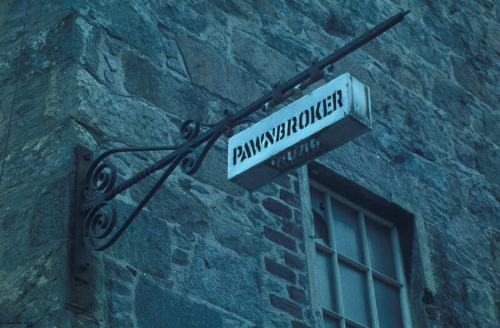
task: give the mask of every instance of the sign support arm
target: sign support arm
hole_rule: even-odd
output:
[[[76,156],[77,165],[74,207],[74,222],[73,273],[80,281],[88,281],[88,273],[91,250],[101,251],[111,246],[123,233],[176,167],[180,165],[184,172],[191,175],[197,171],[209,151],[218,138],[224,134],[228,137],[232,135],[234,127],[248,121],[249,116],[264,107],[275,106],[289,98],[298,88],[302,89],[322,79],[322,70],[356,50],[402,21],[408,10],[397,14],[377,25],[366,33],[319,61],[314,61],[308,68],[259,98],[236,113],[228,114],[222,120],[200,133],[201,124],[192,120],[187,120],[181,125],[180,133],[186,140],[183,144],[176,146],[125,148],[111,149],[92,160],[93,155],[91,151],[80,146],[77,147]],[[104,160],[113,154],[127,152],[143,152],[146,151],[171,151],[168,155],[121,183],[116,183],[117,177],[116,168]],[[139,204],[128,218],[121,225],[117,220],[115,207],[110,203],[116,196],[159,170],[165,170],[161,177],[147,195]]]

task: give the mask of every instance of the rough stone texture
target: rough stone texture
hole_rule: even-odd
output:
[[[408,282],[414,327],[497,327],[500,316],[500,171],[500,114],[498,110],[500,63],[500,5],[492,0],[471,1],[373,0],[345,1],[128,0],[124,1],[88,0],[0,1],[0,298],[0,327],[268,327],[272,328],[319,327],[312,314],[304,242],[304,233],[297,176],[290,174],[252,194],[226,181],[226,138],[219,139],[198,173],[191,177],[176,170],[121,239],[103,254],[93,254],[91,284],[82,286],[73,280],[69,270],[71,242],[71,209],[75,144],[82,144],[97,152],[121,146],[175,144],[182,141],[177,130],[186,118],[214,122],[251,101],[276,82],[287,79],[308,65],[314,57],[321,57],[400,9],[412,10],[403,23],[335,65],[335,75],[348,71],[371,87],[374,128],[370,133],[318,159],[320,163],[355,183],[415,214],[414,242]],[[156,153],[113,157],[119,174],[128,177],[160,156]],[[131,211],[151,185],[150,180],[122,194],[115,201],[122,215]]]
[[[276,276],[286,280],[294,284],[296,280],[296,276],[294,272],[285,266],[275,262],[267,258],[265,258],[265,267],[268,272]]]
[[[274,294],[270,294],[270,301],[272,305],[276,307],[276,308],[288,313],[294,317],[297,318],[302,319],[303,313],[302,315],[302,310],[300,306],[292,302],[287,299],[280,297]]]
[[[158,284],[147,280],[140,280],[136,290],[135,303],[135,308],[138,326],[143,327],[200,327],[223,327],[223,319],[220,313],[202,304],[196,304],[184,295],[175,294],[158,286]]]

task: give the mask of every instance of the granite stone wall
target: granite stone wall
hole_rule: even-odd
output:
[[[176,170],[121,239],[108,250],[93,255],[91,284],[77,283],[70,274],[72,209],[74,177],[74,148],[78,143],[98,152],[124,146],[176,144],[182,141],[178,129],[186,118],[212,123],[254,100],[279,80],[285,80],[306,67],[312,59],[324,56],[399,10],[412,10],[403,23],[335,65],[334,76],[348,71],[371,88],[374,130],[318,159],[317,163],[412,214],[410,255],[405,259],[414,327],[497,327],[500,319],[500,113],[498,109],[500,60],[500,4],[491,0],[469,1],[370,0],[350,1],[307,0],[297,1],[269,0],[125,0],[4,0],[0,6],[0,327],[241,327],[300,328],[321,326],[312,308],[304,226],[307,191],[305,169],[289,174],[252,193],[226,181],[226,138],[220,138],[194,177]],[[157,154],[118,154],[112,158],[121,176],[128,177],[161,157]],[[151,178],[118,196],[115,202],[121,215],[129,213],[153,184]]]

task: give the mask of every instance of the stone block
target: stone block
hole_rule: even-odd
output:
[[[231,64],[215,49],[210,46],[192,38],[184,36],[178,36],[177,41],[190,77],[194,84],[204,88],[217,95],[224,98],[229,99],[236,104],[241,105],[246,105],[260,97],[262,91],[251,74]]]
[[[115,295],[126,297],[131,297],[132,295],[132,291],[129,285],[126,283],[119,280],[108,279],[105,283],[105,288],[111,293]]]
[[[308,288],[309,284],[309,281],[308,276],[307,276],[304,274],[298,274],[298,284],[304,288],[304,289]]]
[[[260,200],[253,198],[249,198],[252,200],[253,206],[249,209],[247,213],[247,217],[254,222],[254,226],[267,225],[274,227],[277,227],[279,224],[274,216],[269,215],[268,212],[263,209],[260,205]]]
[[[22,28],[25,16],[26,10],[25,4],[16,2],[9,3],[5,2],[0,5],[0,12],[2,19],[2,26],[10,26],[8,25],[16,26],[20,29]],[[7,28],[4,32],[3,29],[1,34],[0,32],[0,38],[4,39],[9,36],[9,31]]]
[[[283,175],[275,179],[274,182],[275,183],[283,187],[283,188],[290,189],[292,188],[292,182],[289,174],[285,174],[287,175]]]
[[[104,271],[106,276],[104,284],[106,289],[108,293],[108,298],[112,299],[116,297],[128,297],[130,298],[133,294],[133,287],[135,283],[135,278],[137,275],[137,273],[131,271],[124,266],[115,262],[115,261],[108,257],[103,258],[104,267]]]
[[[293,193],[288,191],[284,189],[280,189],[279,196],[279,198],[289,205],[292,206],[297,207],[297,209],[300,205],[299,206],[300,201],[300,197],[299,194]]]
[[[186,3],[180,3],[173,1],[154,1],[151,5],[158,14],[158,18],[161,23],[161,27],[173,32],[177,32],[187,30],[197,34],[204,32],[207,28],[209,23],[206,11],[201,11],[194,8],[192,4]]]
[[[181,248],[186,250],[190,250],[194,248],[194,244],[196,240],[195,236],[192,232],[186,231],[179,225],[178,225],[174,227],[173,231],[176,238],[176,245]]]
[[[146,273],[161,279],[167,279],[171,268],[172,252],[172,240],[173,242],[172,230],[166,222],[146,212],[142,212],[136,219],[127,229],[123,234],[105,253],[123,262],[127,263],[141,272]],[[133,209],[133,207],[125,205],[115,200],[117,206],[118,220],[124,220]]]
[[[80,93],[80,102],[78,107],[74,109],[71,115],[78,123],[89,129],[95,137],[104,136],[109,140],[135,146],[158,145],[168,145],[173,143],[173,138],[177,138],[179,127],[174,124],[164,111],[136,98],[116,95],[102,87],[89,73],[83,70],[78,70],[77,74],[78,80],[78,89]],[[134,79],[142,78],[147,75],[146,71],[141,74],[134,73]],[[152,88],[144,92],[153,92],[157,89]],[[181,109],[172,105],[172,109]],[[127,81],[124,87],[128,87]]]
[[[85,45],[85,32],[77,28],[77,24],[76,22],[78,18],[75,13],[70,11],[65,16],[61,18],[57,25],[48,32],[45,42],[40,42],[40,36],[34,39],[29,50],[33,53],[26,54],[29,60],[27,62],[34,66],[32,69],[34,74],[37,69],[44,69],[48,64],[43,61],[47,61],[54,63],[61,63],[71,60],[76,61],[83,50]],[[44,46],[39,50],[38,47],[40,43]]]
[[[265,246],[261,236],[257,233],[257,229],[250,225],[248,221],[243,221],[236,218],[242,215],[234,210],[232,211],[227,211],[226,213],[227,218],[225,218],[223,214],[213,220],[212,225],[215,238],[221,245],[234,251],[243,256],[258,257],[264,250]],[[246,215],[241,217],[246,218]]]
[[[269,296],[271,304],[275,307],[291,315],[296,318],[301,319],[303,318],[303,314],[301,306],[300,306],[293,302],[287,299],[274,294],[270,294]]]
[[[40,2],[35,4],[28,10],[32,15],[36,15],[38,19],[32,19],[23,32],[17,30],[18,36],[23,35],[23,47],[22,54],[19,59],[20,39],[14,43],[10,43],[3,44],[2,49],[6,49],[5,55],[0,56],[0,66],[3,61],[7,64],[6,69],[0,75],[0,79],[4,79],[3,82],[25,79],[35,78],[48,72],[54,68],[64,63],[77,60],[84,46],[84,37],[80,30],[77,29],[75,23],[77,18],[74,12],[70,10],[68,3],[55,5],[43,8],[46,4]],[[34,14],[39,12],[51,13],[47,15]],[[12,31],[16,31],[15,27]]]
[[[42,247],[30,248],[22,238],[18,244],[10,245],[11,251],[1,252],[0,281],[0,289],[2,293],[0,297],[0,323],[14,322],[12,323],[33,323],[41,321],[48,326],[53,326],[58,321],[63,326],[68,325],[69,313],[62,311],[61,298],[66,294],[69,281],[69,274],[66,260],[68,256],[69,245],[64,242],[54,242]],[[54,317],[49,317],[51,312]]]
[[[14,84],[16,81],[16,75],[18,60],[19,50],[19,46],[20,40],[16,40],[11,42],[0,40],[0,45],[3,50],[2,54],[0,56],[0,80],[2,84],[6,87],[10,84]],[[1,90],[3,93],[6,90]]]
[[[500,163],[500,148],[493,148],[489,149],[479,150],[477,153],[477,160],[478,170],[485,175],[488,180],[493,184],[500,185],[500,174],[498,174],[498,163]]]
[[[154,282],[144,279],[140,279],[135,292],[135,312],[138,328],[164,327],[179,328],[190,327],[194,328],[223,327],[223,315],[219,312],[202,303],[193,301],[184,294],[178,294],[170,290],[164,289]]]
[[[239,256],[234,252],[223,248],[203,239],[196,247],[187,282],[183,289],[184,292],[193,295],[246,319],[251,320],[259,320],[260,316],[260,296],[258,278],[259,265],[257,260],[249,257],[243,257]]]
[[[32,17],[31,24],[27,24],[26,29],[29,33],[37,32],[48,26],[52,26],[58,23],[70,14],[75,12],[71,9],[73,8],[73,3],[62,0],[56,0],[49,3],[45,2],[40,2],[32,3],[29,8],[23,7],[23,4],[20,5],[21,9],[20,13],[21,15],[20,19],[24,18],[26,8],[28,13],[28,18]],[[40,15],[40,13],[48,13],[45,15]]]
[[[281,54],[270,46],[265,44],[256,37],[245,31],[236,30],[232,37],[233,39],[233,51],[237,61],[241,61],[244,66],[251,72],[254,72],[270,85],[272,85],[281,81],[285,81],[292,77],[297,70],[296,63]],[[274,59],[271,62],[269,59],[270,57]]]
[[[288,249],[295,252],[296,250],[296,245],[295,240],[284,234],[278,231],[267,226],[264,226],[264,235],[267,239]]]
[[[472,93],[476,97],[489,104],[494,107],[495,103],[495,95],[489,92],[489,88],[486,87],[485,82],[486,77],[484,72],[476,67],[469,57],[465,60],[457,57],[452,57],[451,59],[454,73],[456,81],[465,89]]]
[[[182,232],[188,243],[195,236],[191,234],[206,235],[210,229],[210,218],[206,215],[200,215],[200,213],[208,213],[209,208],[204,200],[197,198],[193,193],[187,193],[179,186],[176,174],[182,174],[179,172],[174,172],[158,191],[155,196],[148,205],[148,209],[156,216],[173,224],[182,226]],[[144,184],[131,191],[132,197],[137,201],[143,198],[150,185]]]
[[[250,18],[252,14],[252,9],[251,4],[249,4],[235,0],[210,0],[209,2],[214,6],[219,9],[230,15],[241,16],[246,18]]]
[[[217,143],[210,151],[204,161],[200,169],[196,174],[196,178],[202,183],[208,184],[224,192],[239,198],[246,195],[247,191],[234,183],[228,181],[227,176],[227,145]]]
[[[288,286],[287,289],[289,297],[296,302],[302,304],[307,304],[307,297],[304,290],[292,286]]]
[[[289,206],[273,198],[267,198],[263,200],[262,204],[265,209],[271,213],[276,215],[285,219],[291,219],[292,217],[292,211]]]
[[[79,13],[88,20],[91,24],[96,25],[105,30],[114,38],[121,41],[141,53],[147,56],[155,63],[160,64],[164,61],[163,48],[161,38],[161,34],[153,17],[147,12],[147,6],[140,5],[134,1],[125,3],[116,3],[104,1],[94,1],[92,2],[87,2],[87,6],[78,8]]]
[[[437,107],[442,109],[447,112],[457,127],[467,126],[470,119],[468,115],[465,115],[466,111],[466,105],[472,103],[473,103],[472,95],[455,83],[454,83],[448,79],[435,79],[432,91],[432,101]]]
[[[108,277],[114,280],[121,281],[128,284],[132,284],[134,278],[137,274],[136,272],[132,271],[124,265],[117,262],[113,259],[109,257],[105,257],[103,260],[106,273]]]
[[[132,313],[133,309],[133,305],[132,300],[130,297],[125,297],[119,296],[115,293],[108,301],[108,310],[111,315],[115,317],[121,316],[125,314]]]
[[[294,272],[285,266],[281,264],[275,262],[267,258],[265,258],[265,268],[268,272],[272,274],[288,281],[293,284],[296,282],[296,276]]]
[[[71,235],[70,231],[69,216],[73,194],[71,179],[67,176],[50,184],[43,189],[33,207],[32,219],[30,221],[30,231],[29,235],[30,245],[37,246],[56,240],[62,240],[66,239],[68,235]]]
[[[292,37],[288,33],[284,33],[278,29],[270,27],[272,28],[265,28],[262,36],[264,44],[270,45],[276,50],[280,53],[287,55],[288,57],[296,62],[303,64],[309,65],[312,57],[313,59],[317,54],[311,46],[307,43]],[[273,23],[269,26],[275,26],[275,21],[273,18]]]
[[[173,253],[172,258],[173,262],[180,265],[187,265],[189,262],[189,257],[188,253],[180,249],[175,249]]]
[[[175,115],[183,120],[188,119],[193,119],[201,122],[206,121],[207,113],[204,109],[206,109],[208,100],[206,95],[199,89],[192,85],[174,78],[146,59],[132,52],[127,52],[123,54],[122,62],[124,73],[124,87],[129,94],[141,98],[165,111]],[[181,125],[176,128],[171,128],[168,130],[177,132]]]
[[[128,314],[117,313],[111,312],[109,316],[109,320],[110,324],[114,327],[135,327],[134,321],[132,316]]]
[[[25,132],[23,129],[18,127],[12,131],[3,174],[2,182],[0,186],[0,191],[15,187],[19,187],[23,185],[33,185],[32,181],[41,180],[48,182],[55,178],[63,176],[72,169],[73,165],[72,159],[74,154],[73,143],[75,139],[76,130],[76,126],[70,122],[58,123],[47,124],[42,130]],[[19,176],[26,177],[19,180]]]
[[[302,258],[298,256],[287,251],[285,251],[284,254],[285,263],[290,267],[303,271],[305,268],[305,260]]]
[[[13,127],[22,130],[28,131],[34,128],[35,123],[39,124],[43,116],[46,101],[50,85],[50,75],[47,71],[46,73],[37,75],[36,77],[26,77],[19,82],[18,89],[15,100],[14,98],[8,109],[13,110],[12,115]]]
[[[292,322],[292,328],[309,328],[311,327],[303,322],[298,321],[294,320]]]

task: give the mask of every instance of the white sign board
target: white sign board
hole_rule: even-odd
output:
[[[290,104],[230,138],[228,142],[228,179],[249,190],[254,190],[265,184],[269,183],[272,179],[285,173],[328,151],[349,141],[369,130],[372,126],[369,88],[354,78],[347,72]]]

